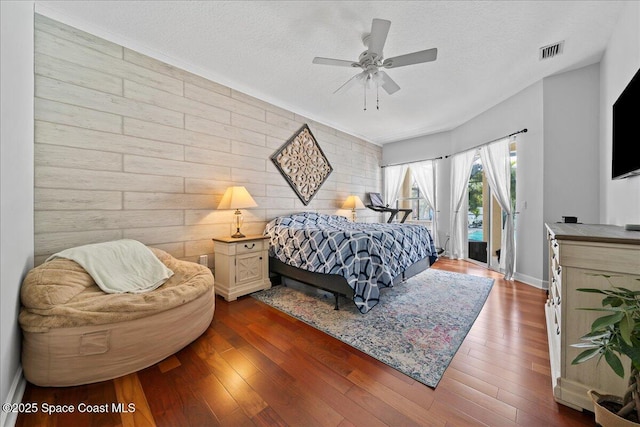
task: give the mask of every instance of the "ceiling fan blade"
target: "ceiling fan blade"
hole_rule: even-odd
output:
[[[377,19],[373,19],[368,47],[369,52],[374,53],[381,57],[383,50],[391,23],[391,22],[387,20]]]
[[[400,90],[400,86],[394,81],[383,71],[378,71],[378,74],[380,74],[382,78],[382,83],[381,85],[384,90],[390,95]]]
[[[328,58],[319,57],[315,57],[312,62],[315,64],[328,65],[338,66],[353,67],[359,67],[358,63],[353,61],[343,60]]]
[[[332,93],[335,94],[339,92],[340,91],[345,91],[349,89],[358,83],[358,81],[362,80],[365,76],[366,73],[364,71],[362,72],[357,74],[353,76],[337,89]]]
[[[434,61],[437,57],[437,48],[430,49],[403,55],[385,59],[382,66],[385,68],[395,68],[403,66],[421,63]]]

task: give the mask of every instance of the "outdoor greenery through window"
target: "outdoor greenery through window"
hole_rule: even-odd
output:
[[[468,214],[469,240],[474,241],[481,241],[485,240],[482,232],[483,224],[483,205],[484,201],[483,186],[483,167],[479,154],[472,167],[468,188]],[[516,147],[514,141],[511,145],[510,155],[511,159],[511,206],[515,209],[516,195],[516,172],[517,164]]]
[[[473,164],[468,186],[469,197],[468,214],[468,224],[470,228],[482,227],[483,215],[483,168],[479,156],[478,156]]]

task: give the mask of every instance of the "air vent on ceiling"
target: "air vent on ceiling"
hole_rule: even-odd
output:
[[[564,41],[561,41],[550,45],[544,46],[539,49],[539,60],[543,60],[548,59],[563,53]]]

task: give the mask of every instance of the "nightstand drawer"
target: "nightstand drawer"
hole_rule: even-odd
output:
[[[263,240],[251,240],[253,241],[239,242],[236,245],[236,250],[237,254],[240,254],[254,252],[258,252],[262,251],[263,247]]]

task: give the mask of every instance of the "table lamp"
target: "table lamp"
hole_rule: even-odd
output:
[[[246,236],[239,231],[243,223],[243,217],[240,208],[246,208],[255,207],[258,205],[251,196],[244,186],[233,186],[228,188],[227,188],[218,206],[218,209],[235,209],[235,214],[234,225],[236,228],[236,233],[231,236],[233,238],[241,238]]]
[[[365,207],[361,200],[358,196],[354,195],[350,195],[346,200],[342,206],[342,209],[351,209],[352,213],[352,219],[354,223],[356,220],[356,209],[364,209]]]

